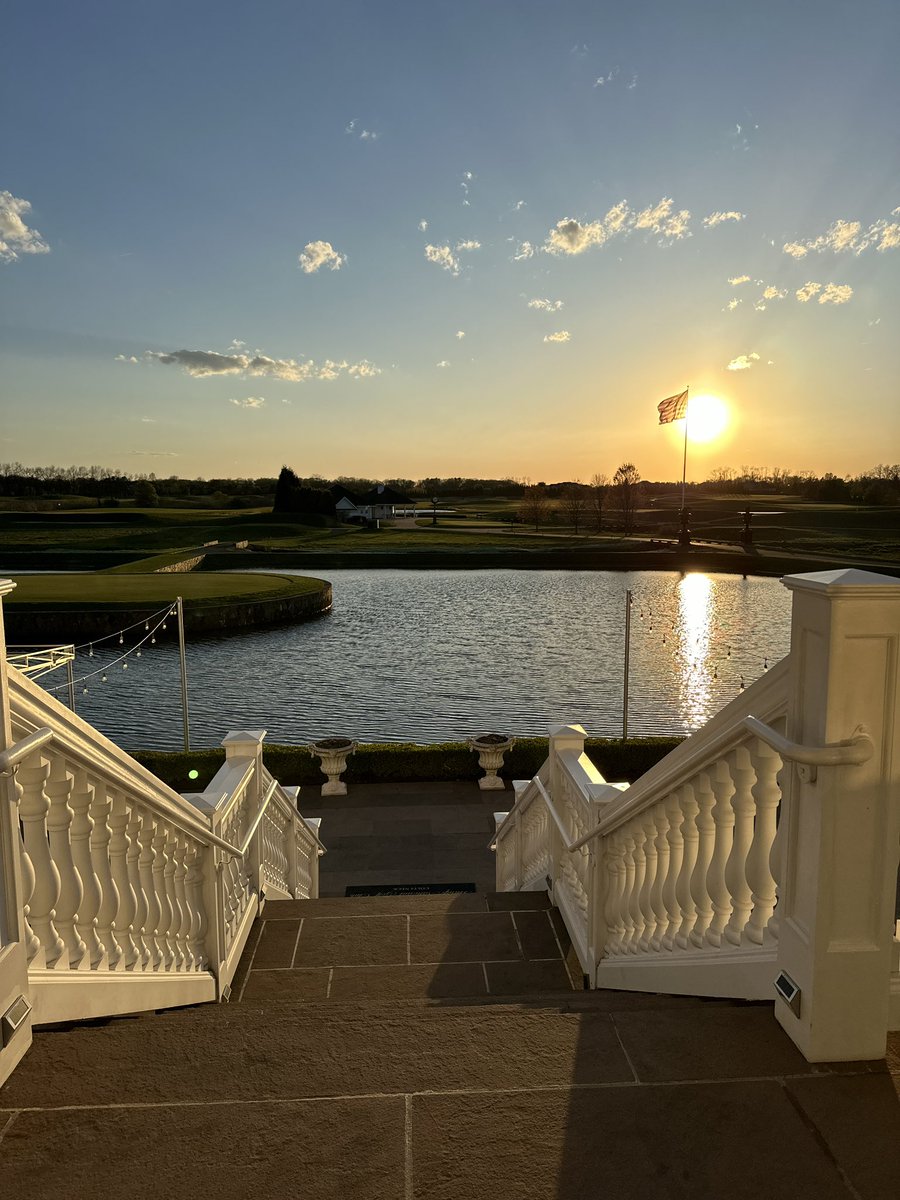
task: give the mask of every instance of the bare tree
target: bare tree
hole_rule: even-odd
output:
[[[617,489],[620,509],[623,525],[626,533],[631,532],[634,524],[634,515],[640,488],[641,476],[632,462],[620,464],[615,473],[613,479],[613,486]]]
[[[531,485],[526,487],[519,508],[519,515],[524,522],[534,525],[536,532],[547,515],[548,502],[545,490],[541,485]]]
[[[591,477],[588,505],[591,518],[597,532],[602,531],[603,510],[609,484],[608,476],[603,473],[596,473]]]
[[[587,507],[587,490],[579,479],[566,485],[563,491],[561,507],[566,521],[574,527],[574,532],[576,536],[584,519]]]

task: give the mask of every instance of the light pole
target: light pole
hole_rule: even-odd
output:
[[[436,516],[436,510],[438,501],[438,497],[433,497],[432,500],[433,510],[432,521],[432,525],[437,525]]]

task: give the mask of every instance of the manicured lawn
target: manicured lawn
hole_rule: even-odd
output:
[[[89,607],[108,604],[126,607],[159,606],[181,595],[190,606],[224,602],[271,599],[317,591],[324,585],[320,579],[265,574],[179,573],[136,575],[116,575],[101,573],[68,573],[64,574],[12,576],[18,585],[6,603],[48,607],[58,605]]]

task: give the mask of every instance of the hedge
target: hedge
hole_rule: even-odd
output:
[[[428,745],[399,743],[363,744],[350,756],[344,778],[348,783],[432,782],[476,780],[481,774],[476,754],[463,742]],[[634,781],[679,744],[681,738],[646,738],[627,741],[587,738],[586,751],[605,779],[611,782]],[[134,757],[177,792],[203,791],[225,759],[223,749],[186,752],[132,751]],[[303,745],[264,745],[264,764],[283,785],[317,786],[326,779],[317,762]],[[507,779],[531,779],[548,755],[547,738],[520,738],[505,757],[501,776]],[[188,771],[197,770],[197,778],[189,779]]]

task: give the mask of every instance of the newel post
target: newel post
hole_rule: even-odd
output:
[[[229,732],[221,743],[225,751],[227,767],[237,760],[253,759],[255,764],[253,779],[247,784],[244,799],[249,822],[255,818],[264,797],[263,778],[263,743],[267,730],[241,730]],[[262,868],[263,862],[262,841],[265,821],[262,821],[255,832],[244,867],[251,887],[262,900],[263,888]]]
[[[786,761],[783,772],[784,874],[778,908],[779,924],[778,967],[800,991],[792,1006],[780,996],[776,1001],[776,1017],[810,1062],[878,1059],[885,1054],[888,1014],[889,980],[900,831],[900,580],[855,569],[788,576],[783,582],[793,595],[787,739],[809,747],[845,742],[862,728],[873,740],[874,753],[859,765],[806,766]]]

